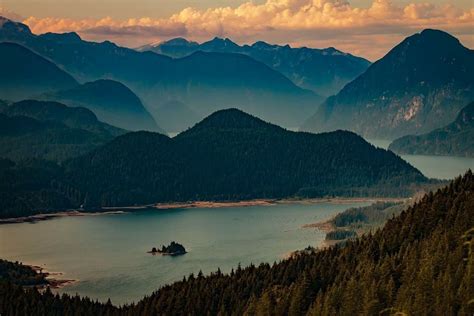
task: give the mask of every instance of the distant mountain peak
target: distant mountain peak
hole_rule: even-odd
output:
[[[440,30],[432,29],[426,29],[418,33],[414,34],[408,37],[393,49],[391,52],[398,52],[400,48],[404,48],[408,51],[415,51],[417,50],[429,52],[430,55],[436,55],[443,54],[446,52],[452,53],[453,49],[459,48],[466,49],[460,42],[457,38],[446,32]]]
[[[68,43],[79,42],[82,40],[80,36],[76,33],[75,32],[59,33],[49,33],[51,32],[40,35],[40,37],[41,37],[48,40],[51,40],[59,42]]]
[[[382,58],[370,66],[364,73],[348,84],[334,97],[329,97],[305,127],[312,125],[311,131],[322,131],[343,128],[351,129],[367,137],[392,139],[409,134],[421,134],[448,124],[453,121],[461,108],[467,103],[474,100],[474,82],[472,74],[474,70],[474,51],[462,45],[458,39],[443,31],[428,29],[407,37]]]
[[[0,30],[4,31],[6,30],[18,32],[23,33],[32,34],[30,28],[26,25],[20,22],[13,21],[9,19],[2,16],[0,16]]]
[[[187,46],[187,45],[196,43],[197,44],[196,42],[189,41],[186,39],[182,37],[176,37],[178,38],[174,38],[167,41],[162,42],[161,44],[172,45],[181,46]]]
[[[236,47],[236,48],[240,47],[240,46],[228,38],[226,38],[214,37],[213,39],[207,42],[202,43],[201,45],[205,47],[215,47],[213,48],[220,47],[227,47],[225,48],[232,47]]]
[[[259,49],[271,49],[281,47],[278,45],[270,44],[264,41],[258,41],[251,45],[251,47]]]

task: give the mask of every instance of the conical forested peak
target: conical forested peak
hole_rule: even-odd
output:
[[[235,108],[226,109],[217,111],[207,117],[199,123],[194,126],[190,131],[196,130],[209,129],[263,129],[272,128],[281,129],[279,126],[273,125],[262,120],[256,117]]]

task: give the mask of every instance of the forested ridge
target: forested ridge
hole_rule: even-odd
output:
[[[429,182],[419,171],[391,152],[376,148],[354,133],[343,131],[319,134],[292,132],[266,122],[236,109],[229,109],[216,112],[186,131],[173,138],[161,134],[148,132],[137,132],[125,134],[86,154],[63,162],[59,165],[40,160],[31,160],[11,162],[4,161],[0,173],[7,179],[0,187],[0,195],[5,196],[5,200],[1,202],[0,217],[12,217],[72,208],[96,209],[106,207],[152,204],[158,202],[202,200],[238,200],[260,198],[347,196],[408,196]]]
[[[375,148],[354,133],[343,131],[315,134],[288,131],[235,109],[217,111],[187,131],[173,138],[146,132],[129,133],[86,155],[70,161],[65,167],[68,178],[74,179],[79,189],[88,193],[86,205],[114,206],[153,203],[159,201],[216,200],[233,200],[259,198],[279,198],[291,196],[309,197],[334,196],[370,196],[385,195],[404,196],[411,195],[416,186],[428,181],[419,171],[391,152]]]
[[[473,315],[474,307],[474,175],[470,171],[434,193],[429,193],[417,203],[386,223],[384,227],[371,234],[349,241],[342,247],[338,246],[311,253],[305,253],[273,265],[265,264],[243,268],[239,267],[228,275],[218,271],[208,276],[192,275],[179,282],[165,286],[136,304],[117,308],[109,304],[98,304],[86,298],[53,295],[49,292],[41,294],[33,290],[23,291],[13,284],[2,282],[0,286],[0,312],[5,315],[218,315],[396,315]]]
[[[126,131],[112,126],[99,121],[93,112],[84,108],[72,108],[60,103],[31,100],[24,100],[0,108],[0,157],[18,161],[34,158],[60,162],[88,153],[99,146],[111,141],[114,137],[125,133]]]

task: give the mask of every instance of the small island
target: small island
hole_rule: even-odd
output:
[[[161,249],[156,249],[158,248],[153,247],[151,251],[147,252],[154,255],[157,254],[174,256],[183,255],[187,253],[186,250],[183,245],[180,244],[173,241],[172,241],[169,246],[166,246],[162,245]]]

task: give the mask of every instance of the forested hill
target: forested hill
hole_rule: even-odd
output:
[[[219,271],[205,277],[201,273],[164,287],[134,305],[121,308],[114,307],[109,304],[95,304],[88,299],[55,296],[48,292],[42,295],[35,291],[23,292],[13,285],[0,284],[0,314],[5,315],[15,315],[15,311],[21,310],[30,315],[52,312],[63,315],[230,315],[363,315],[472,315],[474,311],[474,250],[474,176],[470,170],[464,177],[459,177],[448,186],[433,193],[429,193],[419,202],[388,222],[383,228],[372,234],[347,242],[344,247],[335,247],[308,254],[302,254],[271,266],[267,264],[236,269],[229,274],[223,274]]]
[[[445,127],[434,130],[426,134],[420,135],[408,135],[395,140],[390,145],[389,149],[397,153],[402,154],[440,155],[446,155],[470,157],[474,157],[474,101],[460,111],[455,121]]]
[[[217,111],[190,129],[173,138],[153,133],[143,132],[131,133],[118,138],[84,157],[79,157],[65,166],[67,179],[73,179],[79,190],[87,195],[85,206],[117,206],[152,203],[162,201],[211,200],[230,200],[260,198],[282,198],[296,195],[318,197],[330,195],[345,196],[411,195],[412,184],[424,183],[426,179],[420,172],[391,152],[375,148],[354,133],[341,131],[316,135],[308,133],[291,132],[235,109]]]
[[[45,159],[59,162],[82,155],[110,141],[115,137],[125,133],[126,131],[101,122],[90,110],[83,108],[71,108],[59,103],[30,100],[25,100],[0,108],[0,157],[18,161],[32,158]]]

